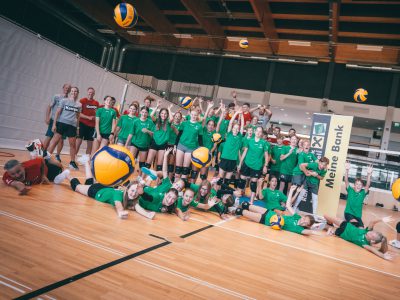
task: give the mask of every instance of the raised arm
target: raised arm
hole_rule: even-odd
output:
[[[164,179],[168,178],[168,160],[169,154],[173,151],[173,147],[170,147],[166,149],[164,153],[162,169],[162,174]]]
[[[368,192],[371,184],[371,178],[373,170],[373,166],[372,164],[368,166],[367,171],[367,181],[365,186],[364,189],[366,193]]]
[[[380,222],[389,223],[393,220],[391,216],[388,216],[378,219],[373,220],[369,223],[368,228],[369,230],[373,230],[375,225]]]
[[[293,198],[293,194],[297,187],[298,186],[292,185],[289,192],[286,203],[286,208],[291,215],[294,215],[295,213],[295,212],[292,206],[292,202],[296,199],[291,199]]]
[[[349,184],[348,176],[350,168],[351,168],[351,165],[349,161],[346,161],[345,166],[345,176],[344,178],[346,190],[348,188]]]
[[[245,123],[244,125],[245,121],[244,123],[244,117],[243,113],[240,113],[240,125],[241,123],[240,128],[240,132],[243,136],[244,129]]]
[[[225,117],[225,110],[226,112],[225,104],[224,106],[221,102],[221,114],[217,124],[216,131],[219,132],[220,130],[220,126],[222,122]]]
[[[205,127],[206,125],[206,121],[209,113],[213,106],[213,102],[209,102],[207,106],[207,107],[204,117],[202,121],[202,126]]]
[[[229,123],[227,132],[230,132],[232,130],[233,124],[237,116],[240,112],[238,111],[236,111],[232,117]]]
[[[173,106],[173,104],[170,104],[167,108],[167,109],[169,113],[169,120],[172,124],[174,117],[174,116],[171,110]]]
[[[256,107],[249,109],[250,114],[251,113],[259,109],[260,109],[261,105],[259,103]]]

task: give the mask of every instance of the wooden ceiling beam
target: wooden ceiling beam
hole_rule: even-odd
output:
[[[259,27],[254,27],[236,26],[223,26],[222,28],[225,30],[233,31],[250,32],[263,32],[263,29]]]
[[[395,5],[400,4],[400,1],[360,1],[346,0],[342,0],[342,3],[351,4],[393,4]]]
[[[297,29],[279,28],[275,30],[278,32],[277,33],[287,34],[302,35],[306,35],[323,36],[327,36],[329,33],[329,31],[317,30],[313,30]]]
[[[161,12],[165,15],[191,15],[189,11],[177,10],[162,10]]]
[[[204,18],[204,13],[210,11],[209,6],[205,0],[181,0],[181,2],[196,20],[202,27],[204,31],[208,34],[212,36],[222,37],[225,35],[223,30],[217,20],[213,18]],[[224,45],[224,38],[216,38],[211,40],[218,49],[223,49]]]
[[[269,2],[288,3],[328,3],[328,0],[269,0]]]
[[[294,14],[272,14],[273,19],[277,19],[296,20],[303,20],[322,21],[327,21],[329,20],[329,16],[327,15],[314,15]]]
[[[201,25],[197,24],[181,24],[177,23],[179,24],[175,24],[173,25],[177,28],[194,29],[202,29]]]
[[[400,18],[380,17],[373,17],[355,16],[340,16],[340,20],[346,22],[356,22],[375,23],[385,23],[400,24]]]
[[[340,19],[340,0],[332,2],[329,3],[330,7],[329,26],[329,55],[332,61],[336,60],[335,59],[335,49],[334,44],[337,43],[338,39],[339,17]]]
[[[400,34],[391,34],[373,33],[353,32],[345,32],[341,31],[338,33],[339,37],[351,37],[362,38],[379,39],[398,40],[400,40]]]

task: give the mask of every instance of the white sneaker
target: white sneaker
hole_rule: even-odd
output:
[[[236,197],[234,202],[234,206],[239,207],[240,203],[240,198],[238,197]]]
[[[69,169],[65,169],[65,170],[54,178],[53,182],[56,184],[60,184],[70,175],[70,171]]]
[[[389,243],[390,245],[396,248],[400,249],[400,241],[398,240],[391,240]]]
[[[90,157],[88,154],[85,154],[77,158],[77,162],[81,165],[85,165],[88,161],[89,163]]]
[[[320,223],[315,223],[311,226],[311,230],[320,231],[322,231],[327,225],[326,223],[322,222]]]

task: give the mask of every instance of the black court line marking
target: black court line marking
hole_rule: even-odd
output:
[[[88,270],[51,284],[23,295],[13,299],[16,300],[21,300],[30,299],[38,296],[66,285],[109,268],[129,260],[150,252],[168,245],[173,243],[165,239],[156,235],[150,234],[148,235],[164,240],[163,242],[142,250],[115,260],[110,262]],[[180,236],[181,238],[185,238],[193,235],[208,229],[215,226],[211,225],[206,226],[188,233]]]

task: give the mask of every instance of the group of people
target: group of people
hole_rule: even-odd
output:
[[[233,102],[228,105],[196,98],[188,113],[184,115],[183,110],[172,112],[172,103],[163,108],[163,101],[147,97],[142,105],[135,100],[121,116],[115,106],[115,97],[105,96],[103,105],[94,99],[95,91],[92,87],[87,89],[87,97],[78,100],[80,89],[64,83],[61,94],[54,96],[47,108],[45,121],[48,127],[43,145],[43,158],[39,157],[23,163],[13,160],[6,163],[3,181],[23,194],[29,193],[30,185],[52,181],[57,184],[69,179],[72,190],[100,201],[113,205],[120,219],[127,217],[130,209],[152,220],[157,212],[174,213],[183,220],[189,220],[191,208],[217,212],[224,220],[232,215],[243,216],[268,226],[273,215],[284,218],[283,230],[306,235],[314,234],[321,235],[324,228],[333,227],[327,231],[358,245],[385,259],[393,258],[388,252],[386,238],[380,233],[372,230],[375,222],[365,229],[362,220],[362,204],[369,188],[372,166],[368,168],[368,178],[365,187],[361,180],[357,179],[353,188],[348,184],[348,171],[345,178],[348,195],[344,221],[327,216],[317,216],[319,184],[327,172],[329,159],[325,157],[317,158],[310,150],[310,140],[298,138],[294,129],[290,130],[287,137],[280,134],[280,127],[273,128],[274,146],[270,142],[267,126],[272,114],[268,107],[260,105],[253,108],[247,103],[237,104],[237,94],[233,93]],[[90,157],[99,149],[111,143],[122,145],[129,149],[138,162],[137,176],[125,185],[118,187],[107,187],[95,182],[89,165]],[[60,156],[64,138],[68,138],[70,153],[70,169],[77,170],[76,156],[83,140],[87,141],[86,153],[77,161],[85,167],[86,180],[83,184],[72,176],[69,169],[63,171]],[[191,154],[200,146],[208,148],[213,157],[214,175],[209,174],[209,167],[197,168],[191,165]],[[307,193],[311,199],[314,213],[302,216],[297,213],[299,204],[306,198]],[[265,202],[265,208],[253,204],[256,199]],[[239,198],[248,195],[250,200],[240,204]],[[222,137],[218,141],[212,137],[217,133]],[[372,244],[381,244],[380,249],[374,248]],[[383,218],[383,222],[390,222],[391,218]],[[54,160],[52,155],[57,147],[57,151]],[[350,169],[350,164],[346,164],[346,170]],[[195,184],[200,176],[200,184]]]

